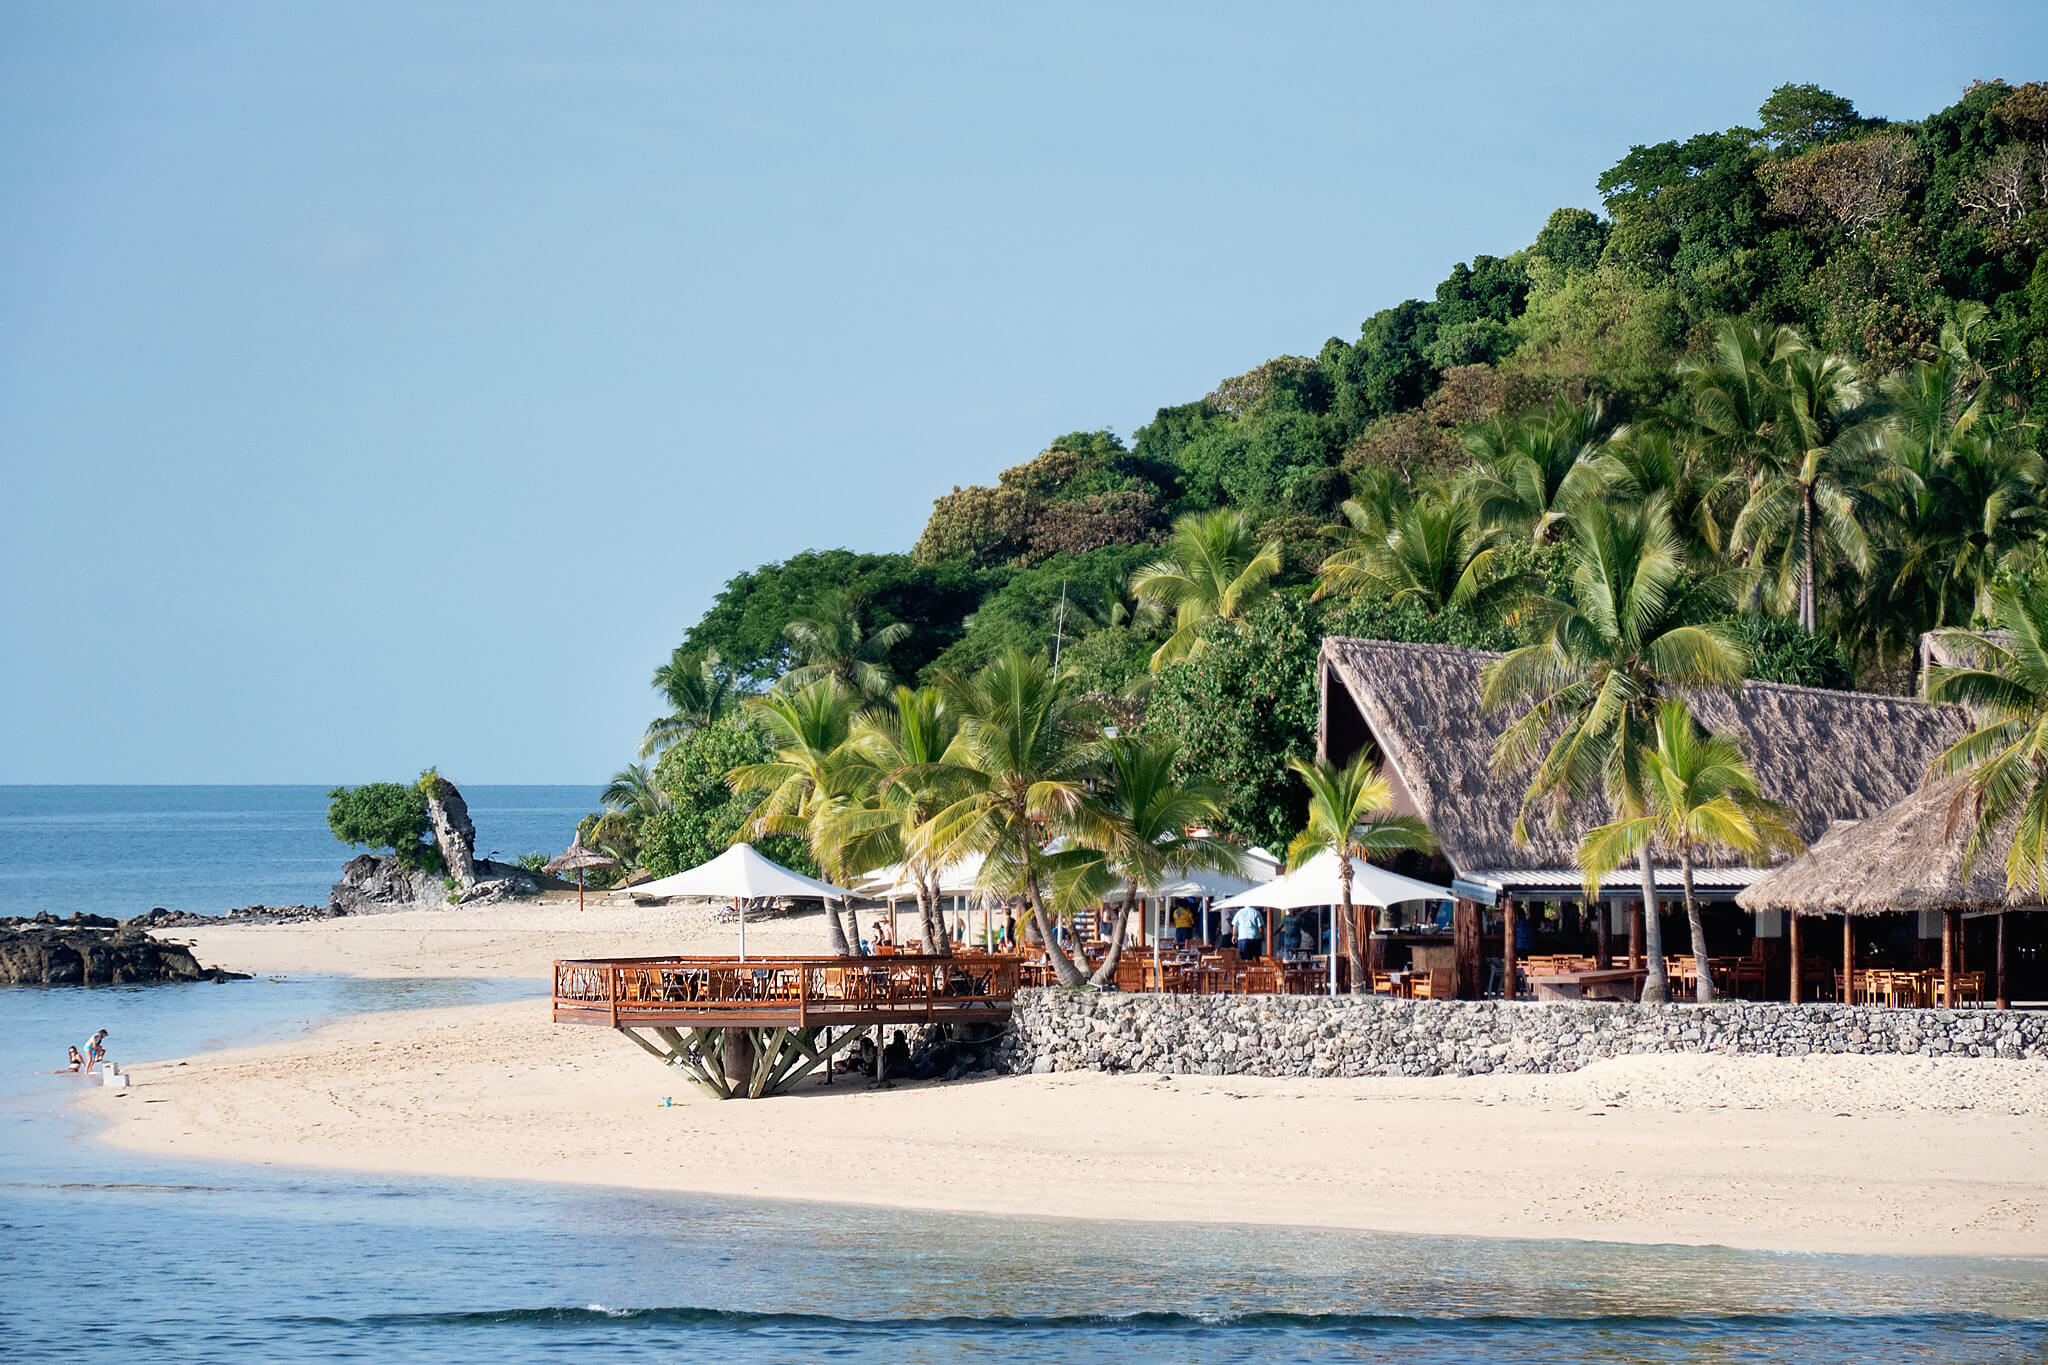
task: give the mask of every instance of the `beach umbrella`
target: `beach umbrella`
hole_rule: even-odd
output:
[[[579,913],[584,907],[584,873],[589,869],[617,867],[618,861],[582,844],[580,829],[569,848],[545,865],[543,870],[553,875],[558,875],[572,870],[576,872],[579,895]]]
[[[1227,909],[1249,906],[1269,910],[1329,906],[1334,922],[1334,907],[1343,899],[1336,852],[1324,851],[1292,873],[1217,902],[1218,908]],[[1411,901],[1452,899],[1452,888],[1413,879],[1353,858],[1351,898],[1352,904],[1384,907]],[[1335,925],[1332,921],[1330,937],[1330,993],[1336,994]]]
[[[745,960],[745,900],[765,898],[804,898],[845,899],[857,894],[849,889],[800,874],[764,857],[749,844],[740,842],[702,865],[632,888],[635,896],[666,897],[688,896],[731,900],[739,917],[739,958]]]

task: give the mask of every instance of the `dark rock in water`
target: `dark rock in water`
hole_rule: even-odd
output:
[[[258,904],[232,909],[220,916],[206,915],[157,907],[146,913],[123,922],[125,926],[146,930],[216,926],[224,924],[259,925],[323,920],[339,917],[332,908],[301,905],[273,907]]]
[[[469,816],[465,800],[455,785],[435,773],[424,784],[436,844],[458,891],[467,893],[478,881],[474,826]]]
[[[137,929],[116,926],[99,916],[72,917],[101,923],[10,921],[0,924],[0,985],[100,985],[246,979],[244,975],[201,966],[186,946],[163,942]]]

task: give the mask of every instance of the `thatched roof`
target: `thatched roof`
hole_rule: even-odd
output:
[[[1736,898],[1750,910],[1788,910],[1796,913],[1871,915],[1902,911],[1983,910],[2041,906],[2039,896],[2009,894],[2002,859],[2011,838],[1995,839],[1964,877],[1965,854],[1975,821],[1966,777],[1956,776],[1928,785],[1872,818],[1836,826],[1798,858],[1769,872]]]
[[[568,849],[544,865],[544,871],[555,874],[590,869],[618,867],[617,860],[582,844],[579,830]]]
[[[1576,867],[1576,850],[1584,831],[1611,818],[1604,800],[1585,801],[1568,812],[1561,829],[1539,813],[1531,818],[1528,844],[1517,844],[1512,833],[1531,773],[1496,774],[1490,761],[1494,743],[1516,714],[1511,707],[1488,714],[1480,706],[1480,670],[1498,655],[1451,647],[1331,637],[1323,642],[1321,745],[1335,757],[1346,757],[1364,741],[1375,745],[1391,769],[1398,795],[1428,823],[1460,878],[1537,885],[1544,879],[1513,874],[1546,874],[1552,880]],[[1704,726],[1740,740],[1765,796],[1786,806],[1802,839],[1811,842],[1826,833],[1834,821],[1873,818],[1917,789],[1934,758],[1967,731],[1964,712],[1911,699],[1750,682],[1736,692],[1702,691],[1685,697]],[[1731,852],[1709,851],[1700,858],[1701,867],[1738,869],[1743,861]],[[1747,882],[1751,877],[1723,873],[1720,882]]]

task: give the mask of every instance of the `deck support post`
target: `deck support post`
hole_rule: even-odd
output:
[[[1511,1001],[1516,998],[1516,979],[1517,967],[1516,944],[1516,921],[1518,908],[1513,897],[1504,897],[1501,902],[1503,918],[1503,971],[1502,1000]]]
[[[1479,906],[1475,901],[1461,898],[1455,901],[1453,921],[1456,980],[1455,994],[1462,999],[1478,999],[1484,988],[1484,958]]]
[[[1645,968],[1645,908],[1642,899],[1631,902],[1629,925],[1629,954],[1631,971]]]
[[[1789,910],[1787,927],[1789,960],[1789,1003],[1801,1004],[1802,990],[1802,950],[1800,925],[1801,915]]]

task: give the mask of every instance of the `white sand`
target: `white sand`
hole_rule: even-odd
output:
[[[290,1043],[133,1068],[134,1089],[86,1094],[117,1145],[181,1155],[406,1174],[515,1178],[992,1213],[1310,1225],[1425,1233],[1723,1244],[1772,1250],[2048,1255],[2048,1066],[1989,1059],[1632,1057],[1570,1075],[1394,1081],[1059,1075],[873,1089],[846,1080],[769,1101],[715,1103],[608,1029],[550,1024],[545,1002],[352,1017]],[[570,906],[364,918],[314,926],[199,930],[202,956],[242,970],[541,976],[554,954],[714,950],[720,938],[700,910],[577,912]],[[749,930],[750,948],[816,951],[823,929],[818,917]]]

